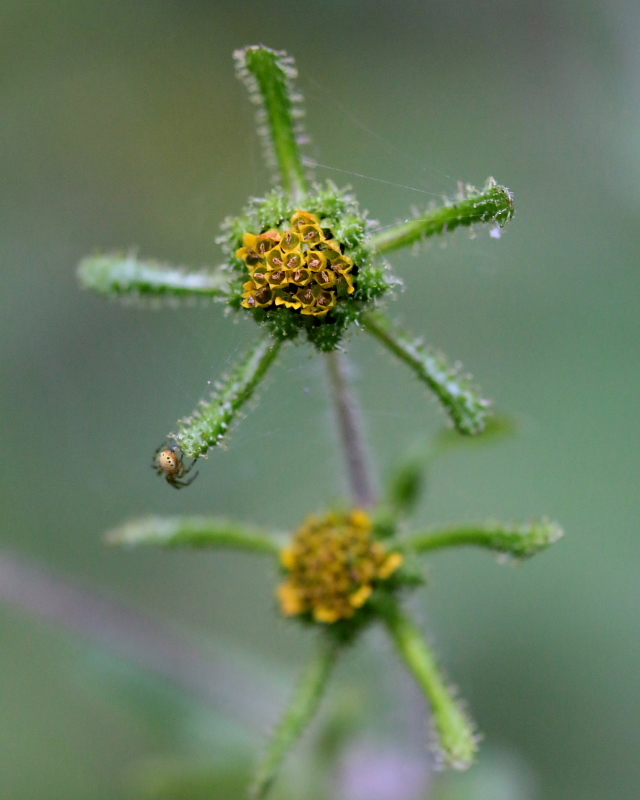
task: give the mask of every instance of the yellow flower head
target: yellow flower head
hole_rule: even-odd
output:
[[[283,305],[305,315],[323,317],[336,305],[338,298],[354,293],[355,266],[351,258],[343,253],[341,246],[329,229],[323,229],[319,217],[309,212],[298,210],[289,218],[290,227],[282,231],[272,228],[258,235],[245,232],[243,236],[243,246],[236,251],[236,257],[245,262],[250,279],[244,286],[242,305],[246,308],[266,307]],[[265,284],[272,290],[278,290],[270,293],[264,290]],[[299,287],[307,287],[306,292],[300,294]]]
[[[290,575],[277,589],[283,615],[295,615],[309,612],[317,622],[332,623],[340,619],[352,617],[357,610],[367,602],[376,584],[387,579],[401,565],[403,558],[400,553],[386,551],[382,544],[372,538],[372,524],[368,515],[358,508],[346,513],[332,512],[323,517],[309,516],[295,534],[291,546],[281,551],[281,562]]]

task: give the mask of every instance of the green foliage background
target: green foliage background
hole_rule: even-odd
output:
[[[635,800],[640,779],[639,737],[640,543],[638,528],[640,197],[638,10],[622,2],[327,2],[316,6],[282,2],[3,1],[0,7],[0,172],[4,194],[0,222],[0,414],[3,421],[2,546],[169,617],[178,628],[208,636],[293,679],[311,645],[307,635],[272,614],[272,575],[243,555],[104,551],[99,535],[126,517],[148,513],[217,513],[285,529],[341,493],[341,472],[318,361],[308,346],[288,350],[226,452],[213,453],[193,487],[177,494],[148,469],[151,453],[255,332],[249,322],[234,324],[214,307],[158,312],[123,308],[77,290],[74,265],[87,253],[136,246],[141,255],[194,266],[219,263],[218,223],[268,186],[243,87],[235,80],[230,53],[249,42],[287,49],[297,59],[313,143],[309,152],[322,164],[439,194],[454,193],[457,179],[481,185],[490,173],[516,193],[516,216],[500,242],[463,232],[418,254],[391,256],[407,287],[395,309],[412,329],[466,365],[500,408],[521,419],[520,435],[495,447],[453,453],[436,466],[419,520],[435,524],[492,517],[520,519],[546,514],[563,522],[568,536],[552,550],[518,570],[499,569],[481,552],[435,555],[433,578],[417,609],[493,749],[522,760],[544,800]],[[136,673],[123,681],[122,668],[58,628],[0,606],[0,795],[11,800],[124,798],[127,773],[144,757],[180,754],[226,762],[218,716],[177,710],[175,693]],[[379,465],[387,471],[406,445],[443,421],[420,387],[367,337],[354,338],[350,349],[359,366],[358,383]],[[341,665],[342,690],[354,697],[358,738],[396,740],[410,730],[419,749],[420,725],[411,730],[404,674],[378,637]],[[362,205],[385,225],[431,195],[320,169],[317,175],[353,184]],[[504,788],[492,800],[525,798]]]

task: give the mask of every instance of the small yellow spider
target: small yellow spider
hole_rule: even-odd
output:
[[[192,471],[197,459],[194,459],[190,465],[186,467],[183,460],[182,452],[177,445],[167,447],[163,444],[156,451],[151,465],[156,471],[158,475],[162,475],[170,485],[177,489],[190,485],[200,473],[196,472],[189,480],[181,480]]]

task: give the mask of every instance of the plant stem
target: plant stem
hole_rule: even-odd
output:
[[[162,517],[153,516],[131,520],[106,534],[105,541],[110,544],[130,547],[143,546],[154,546],[168,548],[184,547],[202,549],[218,547],[244,550],[277,556],[280,550],[280,543],[274,535],[257,527],[228,520],[206,517]]]
[[[183,297],[226,297],[229,293],[229,277],[219,268],[208,271],[190,271],[177,267],[171,267],[150,261],[141,261],[133,256],[123,257],[105,255],[86,258],[79,264],[78,276],[81,283],[85,288],[92,289],[102,294],[119,296],[136,295],[154,297],[178,298]]]
[[[179,420],[179,433],[171,435],[186,456],[196,458],[206,454],[210,448],[216,446],[228,435],[230,427],[240,408],[248,401],[278,355],[282,341],[267,334],[262,336],[235,365],[208,402],[202,402],[190,417]]]
[[[301,110],[299,106],[300,98],[292,88],[292,79],[297,75],[292,59],[285,54],[260,45],[247,47],[234,53],[239,74],[247,86],[252,101],[259,105],[264,114],[259,116],[260,130],[267,144],[266,152],[267,160],[278,168],[283,189],[298,201],[306,194],[307,180],[299,148],[299,134]]]
[[[486,424],[487,410],[490,402],[482,397],[466,377],[460,375],[459,366],[450,367],[442,355],[424,347],[420,340],[414,339],[395,325],[380,312],[370,311],[362,317],[362,322],[366,330],[374,336],[398,358],[410,367],[420,380],[424,382],[438,398],[460,434],[471,435],[482,433]]]
[[[494,524],[486,525],[473,525],[430,531],[414,535],[405,541],[406,547],[417,552],[424,552],[451,547],[466,546],[476,546],[492,550],[518,558],[527,558],[547,548],[563,536],[562,530],[558,524],[547,520],[538,522],[519,526]]]
[[[327,367],[330,380],[340,436],[346,462],[349,484],[355,503],[366,508],[373,506],[377,499],[377,487],[370,463],[370,459],[364,433],[364,425],[357,397],[349,379],[349,366],[346,357],[338,351],[334,350],[326,354]]]
[[[394,600],[380,608],[388,630],[401,656],[421,686],[430,703],[442,757],[446,764],[458,769],[466,769],[473,762],[477,746],[472,724],[440,674],[436,661],[428,645],[420,631],[410,618],[403,613]]]
[[[289,706],[268,745],[262,760],[258,767],[255,780],[249,795],[255,800],[263,797],[271,786],[278,768],[289,750],[299,737],[317,709],[341,645],[334,640],[327,638],[322,639],[320,648],[308,666],[299,683]]]
[[[512,218],[514,212],[512,195],[506,187],[499,186],[490,180],[482,192],[467,187],[465,195],[435,210],[428,212],[423,216],[392,226],[372,235],[371,244],[378,252],[385,253],[411,245],[430,236],[453,230],[457,227],[490,222],[503,226]]]
[[[200,705],[205,704],[240,724],[253,735],[262,734],[267,723],[286,696],[286,683],[284,677],[269,670],[246,665],[246,660],[232,654],[225,647],[203,642],[198,643],[178,633],[179,626],[170,624],[156,616],[95,589],[89,589],[73,579],[6,551],[0,551],[0,608],[13,607],[35,616],[38,620],[62,626],[67,629],[75,642],[85,639],[120,659],[169,681],[181,690],[191,695]]]

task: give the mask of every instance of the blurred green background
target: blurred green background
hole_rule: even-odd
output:
[[[311,637],[273,614],[273,578],[260,559],[230,553],[204,554],[105,551],[100,535],[125,517],[147,513],[218,513],[286,529],[343,494],[342,471],[323,383],[322,363],[306,345],[288,349],[226,452],[214,452],[191,489],[176,493],[148,469],[152,452],[254,333],[251,323],[224,317],[218,306],[173,311],[124,308],[79,291],[73,272],[82,255],[133,247],[146,257],[197,266],[219,264],[218,223],[268,186],[244,89],[234,76],[231,51],[250,42],[286,49],[297,58],[312,144],[308,153],[320,163],[378,180],[319,169],[317,176],[351,184],[372,216],[387,225],[466,181],[481,185],[490,174],[515,191],[517,214],[501,240],[461,232],[414,255],[401,253],[391,259],[407,288],[390,309],[412,329],[465,364],[501,409],[521,420],[519,436],[493,447],[459,450],[436,465],[418,523],[548,515],[563,523],[568,536],[552,550],[520,568],[500,567],[483,552],[434,555],[430,587],[413,604],[486,737],[480,764],[460,781],[438,776],[429,790],[448,800],[636,800],[640,783],[640,540],[638,528],[640,213],[640,10],[629,0],[450,2],[261,2],[5,0],[0,5],[0,169],[3,199],[0,217],[0,407],[3,423],[2,548],[170,620],[173,629],[235,657],[255,679],[255,696],[286,691],[311,648]],[[252,709],[242,684],[216,687],[227,706],[211,710],[62,628],[9,605],[0,605],[0,797],[10,800],[130,798],[141,769],[156,775],[184,757],[213,768],[220,798],[238,797],[260,739],[234,718],[234,707]],[[340,739],[384,752],[423,753],[424,710],[383,638],[374,632],[344,660],[322,717],[307,739],[324,752]],[[414,438],[437,430],[444,419],[412,377],[363,336],[348,342],[378,464],[386,474]],[[283,786],[302,799],[321,791],[322,757],[304,761],[304,746],[289,763]],[[182,798],[215,796],[196,779]],[[333,796],[358,800],[341,785]]]

